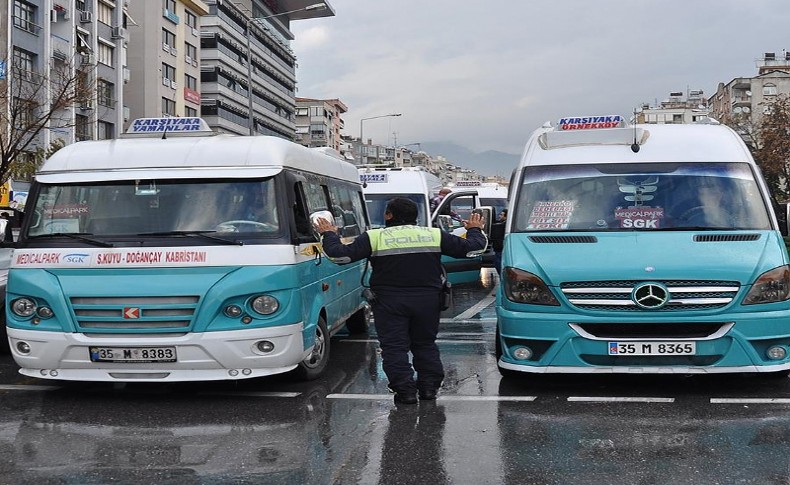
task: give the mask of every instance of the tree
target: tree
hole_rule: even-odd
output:
[[[758,132],[760,143],[753,152],[754,157],[761,168],[771,191],[778,200],[787,200],[790,196],[790,190],[788,183],[790,176],[790,95],[781,95],[771,102],[763,103],[765,113],[759,125]]]
[[[33,71],[32,61],[15,51],[5,79],[0,80],[0,183],[7,181],[11,176],[33,173],[49,152],[62,146],[56,140],[46,147],[42,141],[45,129],[74,127],[76,122],[71,107],[89,102],[94,92],[92,66],[75,68],[75,62],[81,55],[65,61],[53,61],[46,72]]]

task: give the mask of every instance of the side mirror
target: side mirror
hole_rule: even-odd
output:
[[[320,235],[316,229],[315,229],[318,219],[325,219],[331,223],[335,224],[335,218],[331,211],[325,210],[320,210],[322,211],[317,211],[310,214],[310,220],[311,226],[316,237],[320,238]]]

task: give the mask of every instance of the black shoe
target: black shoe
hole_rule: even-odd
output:
[[[417,393],[413,392],[397,392],[394,397],[394,404],[416,404],[418,401],[417,397]]]
[[[438,399],[437,398],[437,390],[433,389],[429,389],[431,390],[420,390],[419,393],[419,399],[422,400],[426,400],[430,401]]]

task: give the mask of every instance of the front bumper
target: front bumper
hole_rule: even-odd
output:
[[[89,334],[7,329],[13,357],[20,368],[20,374],[37,378],[80,381],[137,382],[198,381],[251,378],[283,373],[294,369],[313,349],[303,349],[302,322],[293,325],[233,331],[192,333],[174,336],[117,336],[104,334],[99,336]],[[91,362],[89,347],[176,347],[177,363],[147,363]],[[260,352],[254,345],[263,339],[274,343],[274,350],[267,353]],[[22,354],[16,346],[21,340],[30,346],[30,352]]]

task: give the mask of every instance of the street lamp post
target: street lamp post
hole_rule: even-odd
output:
[[[364,161],[363,154],[363,150],[365,143],[364,144],[363,127],[363,122],[367,120],[388,117],[398,117],[402,115],[402,113],[392,113],[394,114],[389,114],[370,117],[360,119],[360,162]]]
[[[251,31],[251,24],[260,22],[260,21],[272,18],[297,12],[315,10],[320,10],[326,8],[326,4],[322,2],[297,9],[262,17],[248,17],[246,23],[246,41],[247,55],[246,59],[247,65],[248,104],[249,116],[249,135],[255,135],[254,107],[253,99],[252,76]]]

